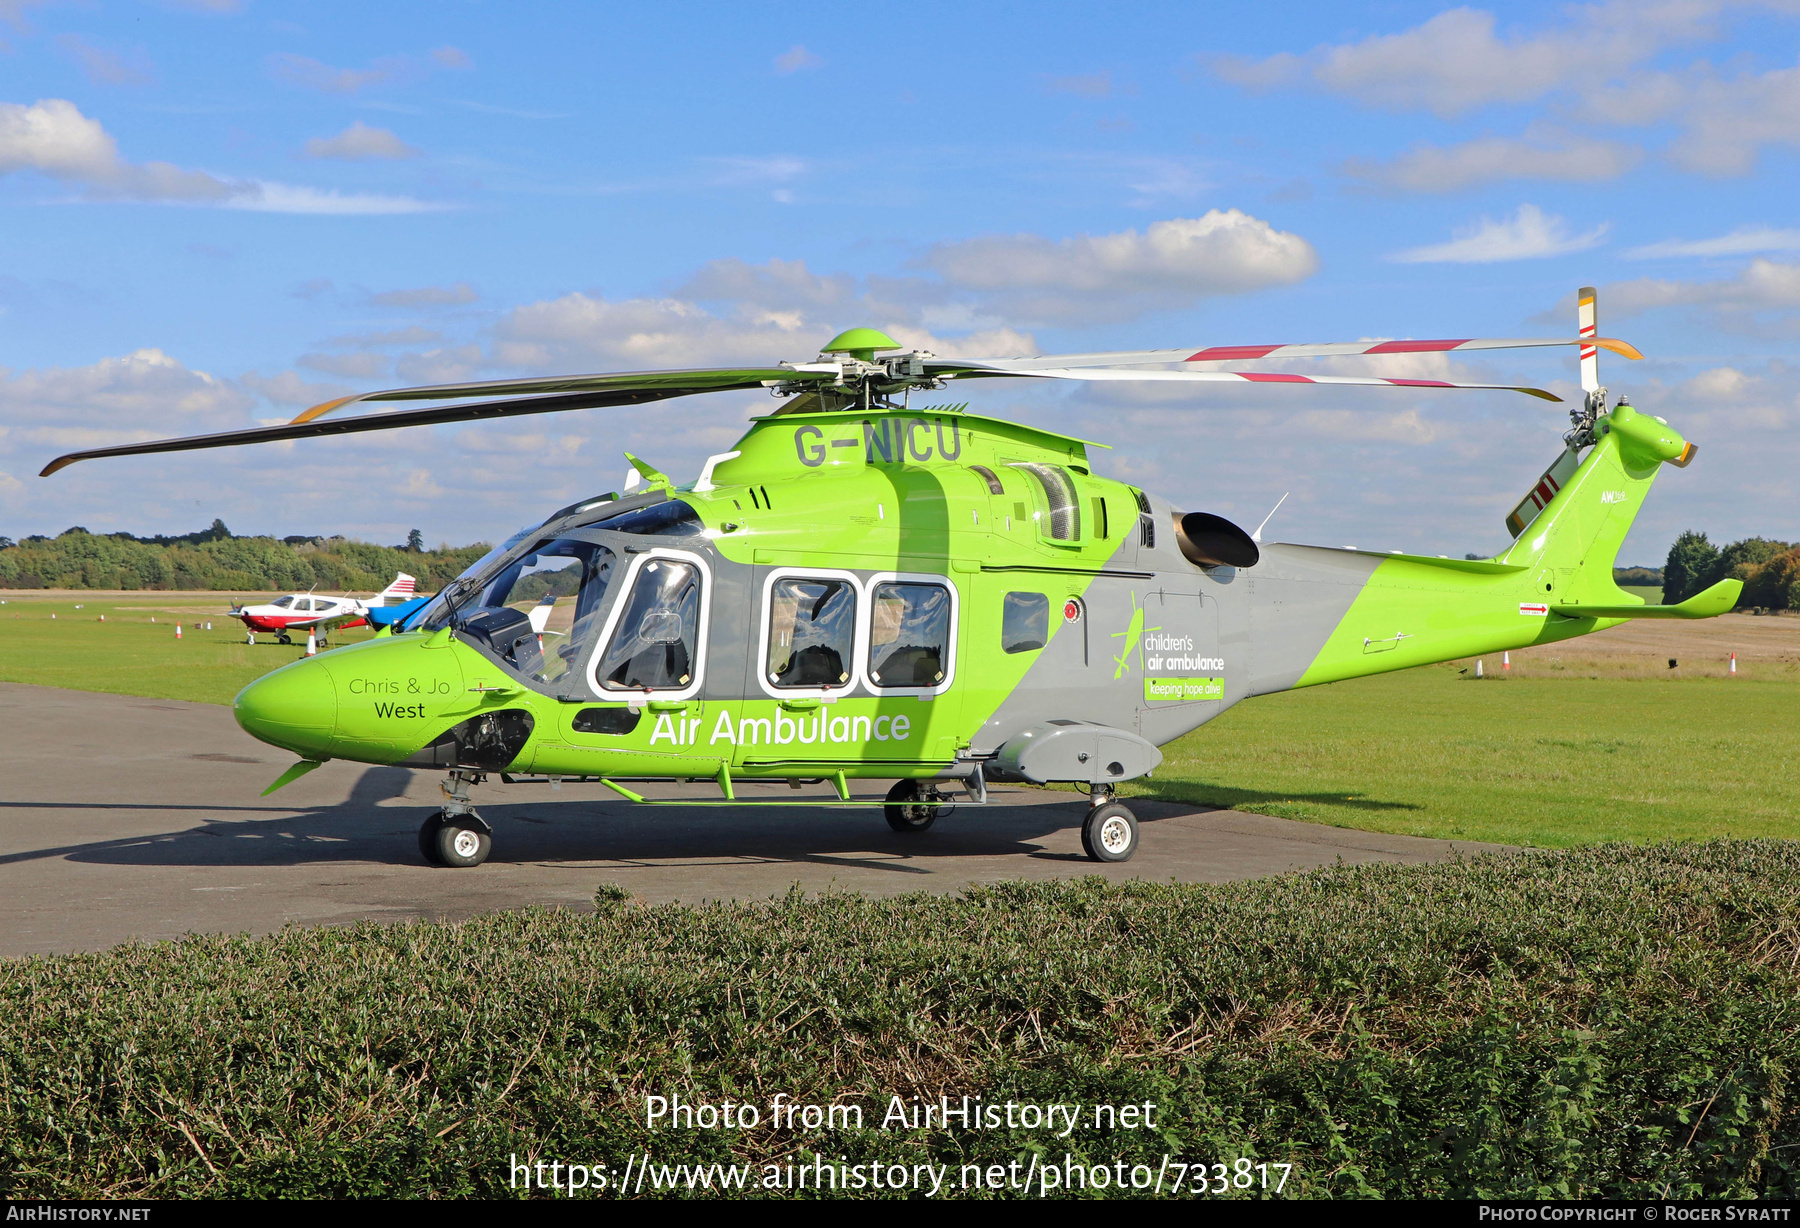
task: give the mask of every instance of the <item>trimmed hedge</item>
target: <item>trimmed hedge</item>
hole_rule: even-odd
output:
[[[458,923],[291,930],[263,940],[204,938],[0,964],[0,1193],[10,1197],[506,1195],[510,1158],[615,1162],[646,1150],[669,1162],[790,1159],[803,1152],[897,1162],[1008,1162],[1027,1152],[1159,1164],[1162,1157],[1295,1163],[1288,1196],[1591,1197],[1794,1196],[1800,1135],[1787,1078],[1800,1066],[1800,845],[1768,840],[1647,847],[1610,846],[1427,866],[1338,868],[1228,885],[1002,883],[951,898],[792,894],[762,903],[643,907],[603,887],[593,915],[535,909]],[[891,1094],[1093,1104],[1157,1103],[1155,1130],[880,1130]],[[865,1104],[864,1130],[647,1130],[645,1095],[767,1103],[778,1091],[802,1101]]]

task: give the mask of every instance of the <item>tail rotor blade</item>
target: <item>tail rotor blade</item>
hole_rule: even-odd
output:
[[[1594,287],[1582,287],[1578,293],[1578,330],[1582,342],[1580,352],[1580,374],[1582,387],[1585,393],[1594,393],[1600,386],[1598,372],[1598,346],[1594,343],[1597,336],[1596,291]]]

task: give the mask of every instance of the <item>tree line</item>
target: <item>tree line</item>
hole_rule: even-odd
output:
[[[336,537],[238,537],[216,519],[210,529],[177,537],[138,538],[128,533],[94,534],[77,525],[56,536],[32,536],[18,542],[0,536],[0,588],[51,588],[149,590],[301,591],[374,592],[386,587],[400,571],[416,576],[420,593],[435,592],[489,550],[486,544],[425,550],[419,530],[413,531],[406,546],[383,546]]]
[[[1739,608],[1800,609],[1800,543],[1752,537],[1717,548],[1704,533],[1690,530],[1681,534],[1672,545],[1664,569],[1663,602],[1674,605],[1722,580],[1735,577],[1745,583],[1739,602]]]

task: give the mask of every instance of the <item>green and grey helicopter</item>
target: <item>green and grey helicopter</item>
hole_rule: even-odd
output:
[[[1123,862],[1136,852],[1139,825],[1114,788],[1157,768],[1163,746],[1251,696],[1579,636],[1634,617],[1708,617],[1732,608],[1741,584],[1729,579],[1676,606],[1650,605],[1613,584],[1615,554],[1662,464],[1687,465],[1696,449],[1662,419],[1640,413],[1598,384],[1598,349],[1640,357],[1627,343],[1597,336],[1593,289],[1581,290],[1577,339],[1477,339],[1216,347],[1003,359],[943,359],[863,327],[840,334],[812,362],[467,383],[369,393],[314,406],[287,425],[73,452],[48,464],[44,476],[78,460],[647,403],[704,392],[766,388],[784,401],[684,486],[633,456],[626,489],[564,507],[481,558],[396,633],[292,663],[245,687],[233,707],[246,732],[301,757],[268,792],[333,758],[444,771],[445,804],[419,830],[422,855],[439,866],[477,866],[490,854],[491,834],[468,792],[486,779],[601,782],[629,801],[654,803],[631,785],[682,780],[718,790],[710,804],[747,804],[736,793],[745,781],[830,782],[824,805],[880,805],[894,831],[922,834],[949,804],[985,804],[988,782],[1074,783],[1090,793],[1082,844],[1095,861]],[[1561,453],[1506,520],[1514,542],[1494,559],[1470,560],[1283,544],[1092,471],[1084,441],[914,398],[969,379],[998,378],[1502,388],[1556,401],[1531,387],[1217,369],[1223,361],[1579,345],[1584,393]],[[339,419],[329,415],[354,402],[450,402]],[[852,798],[857,779],[897,780],[885,797]]]

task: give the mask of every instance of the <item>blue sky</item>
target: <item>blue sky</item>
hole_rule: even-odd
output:
[[[43,461],[73,447],[255,425],[340,393],[469,377],[806,358],[839,328],[868,323],[946,355],[1571,331],[1575,287],[1599,285],[1602,330],[1634,341],[1650,358],[1603,363],[1603,379],[1701,444],[1696,465],[1663,477],[1623,559],[1656,562],[1681,528],[1795,538],[1800,378],[1787,357],[1800,333],[1800,220],[1793,205],[1800,129],[1800,4],[1655,3],[1457,8],[1410,3],[1117,6],[918,4],[880,14],[849,6],[135,3],[0,0],[0,533],[188,530],[221,515],[237,532],[340,532],[379,541],[493,539],[565,501],[618,486],[627,449],[686,479],[769,401],[737,394],[534,420],[79,466],[39,480]],[[1097,468],[1252,525],[1288,490],[1269,537],[1438,553],[1499,549],[1503,517],[1559,448],[1561,410],[1511,393],[1340,389],[1066,390],[984,383],[974,406],[1116,445]],[[1294,369],[1575,385],[1572,352],[1539,350],[1452,361],[1441,357],[1297,363]]]

